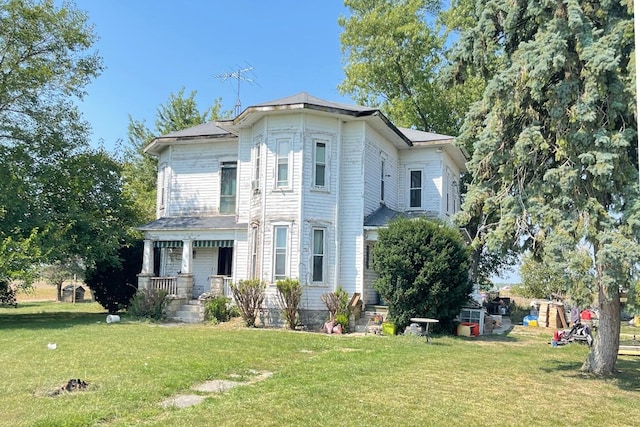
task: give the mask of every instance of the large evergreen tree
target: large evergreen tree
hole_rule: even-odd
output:
[[[596,341],[582,369],[598,374],[612,374],[617,358],[620,323],[620,290],[628,287],[638,272],[640,221],[640,203],[638,198],[637,141],[634,68],[631,59],[634,51],[632,2],[627,0],[593,2],[580,0],[528,1],[493,0],[476,4],[476,26],[462,35],[457,47],[458,76],[464,80],[466,66],[485,72],[489,80],[482,99],[474,104],[466,117],[461,136],[463,143],[474,143],[474,154],[469,166],[473,180],[462,209],[469,213],[482,212],[485,218],[498,218],[480,224],[488,243],[494,247],[515,246],[522,250],[529,250],[539,259],[549,258],[565,263],[565,269],[570,275],[574,265],[581,265],[585,252],[590,258],[590,268],[601,316]],[[488,66],[496,55],[503,55],[505,65],[497,70]]]

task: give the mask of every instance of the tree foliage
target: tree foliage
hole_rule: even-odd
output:
[[[476,26],[462,34],[456,49],[457,76],[464,80],[468,66],[481,71],[489,80],[481,100],[473,104],[465,120],[460,138],[464,144],[474,143],[474,154],[468,166],[473,178],[462,209],[469,215],[481,214],[479,228],[490,247],[501,249],[507,247],[530,250],[536,257],[564,265],[574,284],[584,270],[585,254],[589,257],[588,273],[597,293],[601,317],[596,341],[583,369],[599,374],[612,374],[617,357],[620,321],[620,289],[628,287],[637,272],[640,203],[638,199],[637,141],[634,68],[631,59],[634,51],[632,3],[625,0],[598,2],[571,0],[562,2],[497,0],[484,3],[476,9]],[[503,66],[497,70],[492,59],[503,55]]]
[[[54,1],[6,0],[0,3],[0,180],[4,188],[0,195],[0,258],[5,260],[0,267],[0,276],[27,285],[34,279],[35,266],[80,257],[86,265],[103,260],[115,261],[117,249],[132,219],[121,191],[120,165],[102,150],[90,150],[88,143],[89,125],[81,117],[72,100],[82,99],[87,84],[102,71],[102,59],[91,49],[96,38],[85,14],[70,4],[59,6]],[[20,256],[10,251],[17,247],[21,248]]]
[[[345,5],[350,9],[350,16],[339,18],[339,23],[345,30],[340,36],[346,78],[339,87],[342,93],[350,93],[359,104],[379,106],[396,125],[456,136],[469,103],[479,97],[483,85],[481,80],[451,87],[445,85],[441,72],[446,61],[446,34],[436,29],[435,18],[440,8],[440,2],[435,0],[346,0]]]
[[[156,113],[155,126],[153,130],[149,129],[144,122],[137,120],[130,116],[128,128],[128,143],[122,147],[123,175],[125,182],[124,190],[127,197],[133,201],[133,209],[142,220],[143,223],[155,219],[156,199],[157,159],[144,153],[145,147],[151,143],[154,138],[220,118],[223,114],[229,116],[229,112],[221,113],[221,99],[216,99],[211,107],[202,112],[198,109],[196,101],[196,91],[192,91],[187,97],[184,93],[184,88],[180,88],[177,94],[170,94],[167,103],[159,106]]]
[[[388,228],[380,230],[378,239],[373,249],[373,262],[374,268],[379,277],[374,283],[374,288],[389,305],[389,315],[398,330],[402,330],[410,323],[410,317],[428,317],[440,319],[439,327],[445,330],[452,330],[454,317],[459,314],[462,306],[468,302],[472,287],[468,274],[469,260],[468,250],[458,230],[439,221],[422,218],[413,219],[401,218],[389,224]]]

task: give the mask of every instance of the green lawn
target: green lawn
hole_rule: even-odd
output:
[[[517,327],[505,337],[472,338],[434,337],[432,346],[417,338],[343,335],[338,336],[267,329],[248,329],[236,324],[171,326],[131,321],[123,315],[121,323],[105,324],[106,314],[97,303],[72,304],[24,302],[17,309],[0,307],[0,362],[4,373],[0,386],[0,426],[120,426],[143,425],[182,426],[315,426],[468,426],[499,425],[636,426],[640,424],[640,358],[626,357],[618,359],[619,374],[615,378],[599,379],[577,373],[588,349],[578,344],[553,349],[548,343],[551,333],[542,329]],[[213,379],[235,380],[250,379],[253,371],[274,373],[270,378],[214,395],[190,391],[191,386]],[[182,409],[161,407],[162,400],[183,392],[209,396],[198,405]],[[75,377],[89,382],[89,390],[50,397],[49,393]],[[635,330],[627,326],[622,331],[629,340]],[[48,350],[47,343],[56,343],[56,350]]]

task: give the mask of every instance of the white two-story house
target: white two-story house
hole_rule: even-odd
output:
[[[266,308],[276,309],[276,281],[285,277],[298,278],[303,286],[301,316],[303,323],[316,324],[326,319],[326,310],[320,296],[341,286],[351,295],[358,292],[365,303],[377,303],[378,296],[371,286],[374,277],[370,252],[379,228],[399,214],[420,214],[447,219],[460,209],[459,178],[465,167],[466,153],[455,145],[452,137],[397,127],[378,109],[331,102],[301,93],[296,95],[248,107],[234,119],[208,123],[155,138],[145,151],[158,159],[157,219],[139,228],[145,233],[143,266],[139,279],[139,288],[157,287],[166,289],[177,300],[185,302],[207,292],[230,295],[228,282],[257,277],[267,283]]]

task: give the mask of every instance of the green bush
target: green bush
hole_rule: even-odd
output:
[[[298,322],[298,309],[302,296],[302,287],[300,284],[299,280],[287,278],[286,279],[277,281],[276,285],[278,293],[278,297],[283,315],[290,329],[295,329]]]
[[[347,314],[341,313],[342,314],[337,314],[335,318],[335,322],[336,326],[337,324],[341,325],[342,329],[342,332],[345,333],[349,332],[349,317]]]
[[[239,282],[230,284],[237,306],[243,319],[248,327],[255,327],[255,321],[264,300],[266,283],[258,279],[249,279],[247,280],[240,280]]]
[[[374,268],[379,277],[372,285],[389,306],[389,318],[396,326],[396,330],[402,331],[410,322],[410,317],[427,317],[439,319],[438,329],[451,332],[454,326],[453,320],[467,301],[472,288],[468,272],[470,262],[468,250],[458,230],[442,222],[423,218],[400,218],[391,222],[388,227],[380,230],[378,239],[373,249],[373,258]]]
[[[166,298],[167,294],[166,290],[150,289],[138,290],[131,300],[127,309],[127,313],[133,318],[142,319],[162,320],[165,316]]]
[[[230,299],[222,295],[218,295],[213,297],[207,298],[204,303],[205,311],[205,319],[214,323],[227,322],[231,317],[231,311],[229,305]]]

